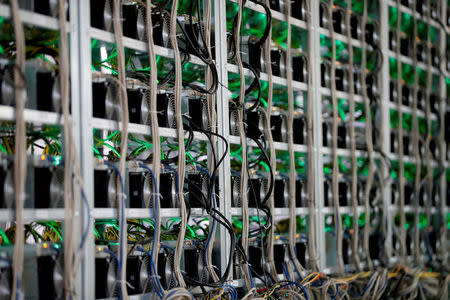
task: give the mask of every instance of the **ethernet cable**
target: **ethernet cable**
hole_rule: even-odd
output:
[[[286,7],[287,39],[286,60],[286,76],[288,99],[287,135],[288,139],[289,163],[289,205],[290,211],[289,238],[289,245],[295,269],[302,271],[304,270],[295,254],[297,253],[294,251],[296,240],[296,179],[297,177],[296,172],[295,159],[294,142],[293,131],[294,109],[295,111],[294,102],[294,92],[292,82],[293,81],[291,67],[292,62],[291,57],[291,42],[292,38],[291,15],[291,2],[287,0]]]
[[[445,112],[448,104],[445,101],[445,99],[440,98],[440,107],[439,112],[440,125],[439,142],[440,146],[439,150],[440,156],[440,165],[444,167],[446,159],[446,154],[448,150],[445,140]],[[440,206],[441,215],[440,216],[441,219],[440,234],[439,238],[441,246],[445,244],[447,240],[447,236],[446,219],[445,209],[442,209],[446,204],[444,200],[446,196],[445,186],[449,184],[448,181],[446,184],[445,172],[442,172],[439,177],[440,183],[440,197],[441,201]],[[441,10],[441,23],[450,17],[449,13],[448,4],[442,3]],[[448,251],[444,247],[440,247],[440,255],[444,265],[448,265]],[[441,42],[440,49],[441,53],[445,53],[446,42],[443,38],[445,35],[448,42],[448,38],[443,32],[445,31],[441,28]],[[440,78],[440,84],[441,96],[445,91],[445,77],[441,71]],[[445,68],[445,59],[440,59],[440,68],[441,70]],[[450,77],[448,71],[446,77]],[[448,31],[449,27],[446,27]],[[447,9],[445,7],[447,4]]]
[[[211,17],[212,5],[211,0],[206,0],[205,9],[205,16],[204,14],[205,22],[205,26],[204,30],[205,38],[205,46],[208,53],[208,57],[212,57],[211,52]],[[208,115],[208,119],[210,123],[210,130],[215,133],[217,132],[216,121],[217,120],[215,107],[216,105],[216,98],[215,94],[207,94]],[[206,250],[206,265],[208,270],[212,277],[213,281],[218,281],[219,277],[213,267],[212,262],[212,253],[213,247],[208,247]],[[206,86],[207,86],[214,82],[214,79],[211,68],[207,68],[206,73]],[[210,226],[209,237],[210,241],[209,242],[210,244],[214,244],[215,236],[215,227]],[[215,159],[209,161],[209,173],[214,174],[216,169],[215,163]],[[211,144],[212,150],[216,142],[215,135],[211,135]],[[210,216],[209,222],[215,222],[214,218]],[[209,180],[214,183],[215,177]],[[212,194],[214,203],[215,205],[215,198]],[[200,5],[199,1],[197,1],[197,5]],[[216,80],[218,83],[218,78]]]
[[[338,115],[336,89],[336,54],[335,31],[331,23],[329,27],[332,49],[332,57],[330,75],[331,86],[330,86],[332,101],[333,112],[332,135],[333,139],[332,144],[332,159],[333,163],[332,178],[332,194],[335,219],[337,246],[337,256],[338,266],[337,271],[340,275],[344,273],[343,249],[343,234],[342,221],[339,202],[339,187],[338,183],[339,175],[339,170],[337,149],[338,123]],[[333,14],[334,0],[330,0],[328,7],[328,13],[330,19]]]
[[[274,173],[276,173],[276,154],[274,146],[273,141],[272,133],[270,129],[271,128],[270,119],[272,109],[273,89],[273,84],[272,65],[268,61],[265,65],[265,70],[268,76],[268,90],[266,112],[265,110],[264,119],[265,135],[269,145],[270,157],[270,166]],[[270,228],[268,235],[268,242],[266,250],[268,259],[268,263],[270,267],[270,271],[273,278],[277,278],[276,269],[274,263],[274,246],[273,248],[274,240],[274,227],[273,224]],[[264,57],[270,58],[271,54],[271,38],[265,40],[264,47]],[[274,196],[272,192],[268,200],[269,202],[270,214],[274,216]],[[271,37],[272,35],[272,24],[267,24],[268,28],[268,36]],[[266,6],[270,6],[270,1],[266,0]]]
[[[405,212],[404,177],[403,131],[402,99],[402,80],[401,76],[402,72],[402,67],[400,49],[400,34],[396,34],[396,44],[397,80],[396,84],[397,92],[398,133],[397,135],[398,143],[398,161],[399,165],[398,174],[399,198],[400,229],[400,258],[402,263],[406,263],[406,234],[405,225],[406,221]],[[397,32],[401,33],[401,5],[400,0],[396,0],[397,12]]]
[[[363,242],[363,250],[365,253],[367,264],[369,269],[373,269],[373,264],[370,255],[369,246],[370,224],[370,192],[373,185],[374,173],[376,166],[374,163],[374,155],[372,135],[372,119],[370,101],[367,90],[367,85],[366,81],[367,71],[366,37],[367,11],[368,1],[364,0],[363,16],[361,20],[362,30],[362,57],[361,61],[362,79],[362,90],[364,102],[364,108],[366,123],[366,140],[368,160],[369,161],[367,178],[364,193],[364,202],[365,220]]]
[[[239,104],[240,108],[238,111],[238,124],[239,134],[242,146],[242,155],[241,178],[240,190],[242,205],[242,215],[243,223],[241,243],[245,256],[247,256],[248,250],[248,244],[249,216],[248,209],[247,186],[248,175],[247,158],[247,143],[244,128],[243,119],[245,100],[245,80],[243,66],[240,51],[240,30],[242,18],[244,0],[238,0],[238,12],[235,21],[236,26],[234,26],[234,42],[235,60],[238,67],[240,79],[240,91]],[[241,267],[244,274],[246,286],[248,290],[252,290],[252,281],[250,272],[247,261]]]
[[[120,16],[121,0],[114,0],[113,5],[113,24],[114,32],[117,48],[118,80],[120,84],[119,87],[119,95],[121,114],[121,126],[122,138],[120,148],[120,153],[119,170],[121,174],[125,174],[126,169],[125,168],[127,148],[128,126],[129,121],[128,104],[128,99],[126,89],[125,56],[124,50],[123,35]],[[120,271],[119,277],[121,298],[125,300],[129,298],[128,297],[126,282],[127,241],[126,234],[126,210],[123,204],[123,184],[117,189],[121,191],[117,196],[117,205],[119,220],[120,234],[118,255],[119,259]]]
[[[352,255],[354,266],[357,271],[361,271],[360,259],[358,251],[359,237],[358,212],[358,197],[357,192],[358,174],[358,170],[356,152],[355,129],[355,106],[354,93],[353,58],[353,48],[352,43],[349,42],[348,50],[349,52],[349,84],[350,88],[349,91],[349,121],[351,149],[351,190],[352,207],[353,217],[353,231],[351,243],[352,243]],[[350,28],[350,22],[352,7],[352,0],[347,0],[347,9],[346,20],[345,20],[347,29]],[[352,41],[351,31],[347,30],[347,37],[348,41]]]
[[[146,0],[146,24],[147,44],[149,52],[150,72],[150,97],[149,101],[150,105],[150,118],[152,134],[153,152],[153,170],[155,191],[159,190],[161,162],[161,151],[159,129],[157,117],[158,117],[157,106],[157,70],[156,57],[153,36],[153,27],[151,15],[152,15],[151,0]],[[158,193],[155,194],[153,206],[154,207],[155,229],[154,239],[152,245],[152,254],[159,253],[161,230],[160,197]],[[153,263],[157,271],[158,268],[158,261],[157,256]],[[157,273],[152,268],[151,275],[157,278]],[[165,292],[161,287],[161,293]]]
[[[16,229],[13,256],[13,264],[12,299],[17,299],[21,298],[21,284],[24,260],[24,253],[23,206],[25,191],[26,169],[27,165],[26,148],[26,126],[24,118],[25,94],[25,82],[24,78],[25,70],[25,39],[23,25],[21,21],[18,0],[10,0],[11,11],[12,15],[14,31],[16,40],[16,64],[14,70],[15,101],[16,111],[16,128],[15,143],[14,166],[14,185],[15,213]]]
[[[306,118],[307,140],[308,163],[307,178],[307,184],[308,206],[310,230],[308,232],[309,267],[314,271],[318,271],[318,260],[316,248],[316,237],[315,226],[316,222],[315,209],[315,200],[314,189],[315,179],[314,181],[315,170],[313,152],[313,108],[315,100],[312,91],[312,63],[310,58],[307,61],[308,74],[310,74],[308,77],[308,101]],[[313,34],[314,32],[311,20],[311,0],[306,0],[306,19],[308,35],[308,53],[313,53],[314,49],[313,42]]]
[[[178,0],[173,0],[170,15],[170,24],[169,28],[170,32],[170,39],[173,49],[175,68],[174,90],[175,108],[176,125],[178,141],[178,178],[177,183],[179,192],[178,196],[180,207],[181,222],[180,229],[175,251],[174,260],[174,270],[178,283],[183,288],[187,286],[181,273],[180,264],[182,252],[184,244],[184,238],[186,230],[187,219],[186,212],[186,206],[184,199],[183,189],[185,173],[185,150],[183,124],[181,112],[181,99],[182,79],[182,75],[180,51],[178,46],[176,30],[177,22],[177,18]]]
[[[69,99],[70,95],[69,72],[69,52],[66,25],[66,0],[58,0],[58,10],[59,8],[58,18],[60,30],[59,73],[62,108],[62,112],[64,120],[64,131],[65,157],[66,155],[64,170],[64,200],[65,214],[64,235],[65,239],[64,244],[64,284],[66,297],[73,297],[73,283],[76,272],[74,270],[74,259],[73,255],[74,249],[74,229],[75,207],[78,207],[78,198],[74,197],[72,181],[73,165],[78,161],[75,157],[77,151],[74,140],[72,124],[70,118]],[[81,177],[80,174],[76,174],[76,177]],[[79,170],[78,166],[74,171]]]
[[[419,84],[417,69],[417,43],[416,38],[418,33],[417,26],[417,18],[414,18],[413,33],[413,44],[412,55],[414,74],[413,94],[412,129],[412,139],[416,170],[414,178],[414,197],[413,197],[415,209],[414,220],[414,236],[413,240],[414,246],[414,254],[416,261],[420,264],[422,264],[421,258],[420,243],[419,216],[419,198],[421,182],[421,167],[422,169],[419,141],[420,138],[419,133],[419,128],[417,112],[417,88]],[[416,11],[417,4],[413,3],[413,11]]]
[[[426,70],[427,74],[426,81],[426,103],[425,110],[426,108],[425,116],[426,114],[427,133],[425,141],[425,162],[427,171],[425,177],[427,189],[426,190],[427,196],[427,200],[425,204],[425,208],[427,220],[431,220],[431,209],[430,205],[432,197],[432,192],[434,185],[434,174],[433,157],[431,152],[430,145],[431,139],[433,135],[432,129],[431,114],[431,110],[430,97],[432,85],[432,60],[431,49],[430,45],[432,44],[431,35],[431,13],[430,0],[428,0],[427,4],[429,8],[427,12],[426,23],[427,21],[427,61]],[[430,233],[428,225],[424,230],[427,237]]]

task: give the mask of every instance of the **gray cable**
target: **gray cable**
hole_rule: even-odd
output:
[[[338,121],[338,115],[336,89],[336,76],[335,72],[336,68],[336,49],[334,28],[331,22],[329,25],[329,29],[332,47],[332,57],[330,74],[331,88],[330,86],[331,92],[333,112],[332,135],[333,140],[332,143],[332,159],[333,163],[332,178],[332,193],[335,217],[335,224],[337,244],[337,249],[338,273],[342,275],[344,273],[343,250],[343,234],[342,221],[338,193],[339,195],[339,170],[337,149]],[[328,6],[328,13],[330,20],[332,17],[332,11],[334,4],[334,0],[330,0],[330,4]]]
[[[120,13],[121,5],[121,0],[114,0],[113,5],[113,24],[114,32],[117,48],[118,79],[120,83],[119,95],[121,114],[121,137],[119,170],[123,177],[126,175],[126,165],[128,130],[129,117],[128,108],[128,101],[126,89],[125,57],[123,39],[122,25]],[[117,194],[117,205],[119,221],[120,234],[118,255],[121,266],[121,274],[119,274],[121,288],[120,288],[122,299],[128,299],[126,280],[127,258],[127,234],[126,213],[126,209],[122,209],[123,192],[119,177],[117,179],[117,190],[121,192]]]
[[[403,128],[402,124],[403,120],[402,111],[402,67],[400,49],[400,34],[396,34],[396,49],[397,71],[397,99],[398,121],[398,129],[397,133],[398,145],[398,155],[399,169],[398,173],[399,199],[400,228],[400,258],[402,263],[406,263],[406,233],[405,224],[406,222],[404,206],[404,174],[403,141]],[[396,0],[397,8],[397,32],[400,33],[401,31],[401,5],[400,0]]]
[[[349,50],[349,84],[350,88],[349,93],[349,99],[350,121],[349,119],[351,150],[351,159],[352,161],[351,166],[352,170],[351,181],[351,192],[353,215],[353,219],[352,248],[352,254],[353,262],[357,271],[361,271],[360,260],[358,251],[359,239],[358,211],[357,186],[358,182],[356,150],[355,129],[355,113],[354,115],[355,107],[354,93],[353,62],[353,53],[352,38],[350,29],[350,22],[351,14],[347,13],[346,18],[347,38],[349,42],[348,52]],[[347,6],[348,12],[350,12],[352,8],[352,0],[347,0]]]
[[[15,208],[15,220],[16,224],[15,237],[13,256],[13,274],[11,299],[14,300],[21,297],[19,288],[21,285],[23,267],[24,251],[24,240],[23,205],[25,194],[25,188],[27,161],[26,152],[26,126],[24,118],[25,94],[25,82],[24,78],[25,70],[25,38],[23,26],[20,17],[19,5],[18,0],[10,0],[14,31],[16,40],[16,64],[14,70],[15,100],[16,110],[16,132],[15,139],[14,168],[14,186]]]

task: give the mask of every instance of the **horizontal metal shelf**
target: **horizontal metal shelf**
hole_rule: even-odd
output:
[[[23,220],[26,222],[42,220],[51,220],[60,221],[64,219],[65,215],[64,208],[46,209],[33,209],[25,208],[23,211]],[[9,222],[15,220],[15,209],[0,209],[0,222]]]
[[[415,17],[416,19],[420,20],[425,23],[428,23],[427,17],[422,15],[408,7],[401,4],[399,8],[401,12],[406,13]],[[430,24],[435,27],[440,28],[441,28],[440,24],[435,20],[431,18],[429,24]],[[388,5],[390,6],[397,7],[397,3],[395,1],[391,0],[385,0]],[[445,25],[445,30],[447,34],[450,34],[450,29],[446,26]]]
[[[287,151],[289,149],[288,147],[288,143],[274,142],[274,148],[277,150],[283,150]],[[306,145],[294,144],[293,148],[295,152],[307,152],[307,147]],[[232,144],[237,144],[237,145],[241,144],[241,141],[239,136],[234,136],[230,135],[228,138],[229,143]],[[247,139],[247,144],[248,146],[257,147],[256,143],[253,141],[249,139]]]
[[[96,39],[113,44],[116,44],[115,38],[113,33],[96,28],[90,27],[90,37]],[[123,38],[124,47],[135,50],[147,53],[148,51],[147,43],[142,41],[126,37]],[[162,56],[170,58],[174,58],[172,49],[162,47],[155,45],[155,49],[156,55]],[[190,54],[190,62],[199,65],[206,65],[203,61],[194,55]]]
[[[353,214],[353,207],[351,206],[341,206],[340,209],[340,213],[343,214]],[[417,210],[415,206],[411,205],[405,205],[405,212],[410,213],[416,212]],[[332,206],[328,206],[323,208],[324,215],[325,214],[334,214],[334,207]],[[358,215],[359,214],[364,213],[365,209],[365,207],[361,205],[360,204],[357,208]],[[394,214],[398,212],[399,208],[398,205],[392,205],[390,206]],[[435,214],[440,211],[435,207],[431,207],[431,210],[430,210],[432,214]],[[418,210],[421,214],[426,212],[426,208],[422,206],[420,206]]]
[[[292,85],[294,89],[298,90],[307,91],[308,87],[306,83],[296,81],[292,81]],[[273,84],[276,85],[287,86],[287,82],[286,78],[279,77],[275,76],[273,76]],[[239,73],[239,67],[233,64],[227,64],[227,70],[230,72],[237,74]],[[259,79],[263,81],[268,81],[268,74],[266,73],[260,73],[259,75]],[[252,72],[248,69],[244,68],[244,75],[248,77],[254,77]]]
[[[341,206],[339,210],[341,214],[353,214],[353,207],[351,206]],[[324,214],[334,214],[334,207],[326,206],[328,207],[324,207],[323,210]],[[365,209],[364,206],[358,206],[357,209],[358,214],[359,214],[363,213]]]
[[[358,40],[351,38],[350,41],[346,35],[340,34],[335,32],[334,36],[335,40],[343,42],[347,44],[351,44],[352,46],[360,48],[362,47],[362,42],[359,40]],[[330,30],[326,28],[320,27],[318,31],[319,31],[320,34],[329,37],[331,37]],[[369,45],[368,43],[365,44]]]
[[[63,124],[63,122],[61,114],[31,109],[24,109],[24,118],[26,122],[31,122],[37,124]],[[0,120],[5,121],[14,121],[16,118],[15,108],[11,106],[0,105]]]
[[[418,211],[420,213],[424,213],[426,212],[426,208],[422,206],[420,206],[417,208],[413,205],[405,205],[404,207],[404,211],[407,213],[414,213]],[[398,205],[392,205],[389,207],[391,207],[393,214],[394,214],[398,213],[400,209]],[[433,214],[440,212],[440,209],[439,209],[435,207],[430,207],[430,213]]]
[[[91,214],[93,219],[113,219],[118,218],[118,210],[115,208],[93,208]],[[130,219],[147,218],[153,218],[153,212],[151,208],[144,208],[140,209],[134,208],[126,208],[126,218]],[[160,210],[160,216],[163,218],[180,217],[180,208],[164,208]],[[191,208],[191,216],[194,217],[208,216],[205,210],[201,208]]]
[[[431,70],[432,73],[438,75],[440,75],[440,73],[439,69],[431,65],[421,62],[417,62],[417,67],[424,70]],[[412,58],[408,56],[402,55],[400,55],[400,60],[401,62],[409,65],[413,65],[414,63]],[[389,50],[388,49],[387,53],[390,57],[397,58],[396,52]]]
[[[245,5],[246,8],[253,10],[257,12],[265,14],[265,10],[264,9],[261,5],[257,5],[253,2],[249,1],[247,1]],[[289,17],[291,25],[295,26],[300,28],[307,29],[307,25],[304,21],[291,17]],[[272,18],[277,20],[286,22],[286,15],[280,12],[271,9]],[[238,1],[236,0],[229,0],[229,1],[234,3],[238,3]]]
[[[275,208],[273,217],[289,217],[290,215],[290,208]],[[306,215],[310,212],[308,207],[297,207],[295,210],[295,214],[298,215]],[[242,216],[242,208],[240,207],[232,207],[231,210],[231,215],[234,216]],[[249,215],[252,216],[257,216],[259,211],[255,208],[249,208]],[[260,211],[259,215],[264,215],[264,212]]]
[[[338,148],[336,151],[339,156],[351,156],[352,154],[351,149],[342,148]],[[323,154],[332,155],[333,153],[333,149],[330,147],[322,147],[322,152]],[[367,152],[362,150],[356,150],[355,153],[357,157],[365,157],[367,156]],[[374,157],[377,158],[378,158],[378,154],[376,153],[374,153]]]
[[[92,118],[92,127],[96,129],[111,130],[121,130],[121,122],[116,121],[112,120],[97,118]],[[128,132],[130,133],[147,135],[151,135],[151,127],[147,125],[137,124],[133,123],[129,123],[128,128]],[[176,129],[169,128],[159,127],[159,133],[161,137],[165,137],[176,138],[178,137]],[[194,140],[198,140],[207,141],[207,137],[202,133],[194,131]],[[185,130],[185,138],[187,138],[189,133]]]
[[[411,163],[415,164],[416,162],[414,156],[410,156],[404,155],[403,157],[403,161],[407,163]],[[387,155],[390,160],[398,161],[399,158],[398,153],[388,153]],[[439,166],[439,162],[433,159],[431,160],[431,164],[434,168],[435,167]],[[427,164],[426,159],[427,158],[421,157],[421,163],[422,165],[426,165]],[[447,161],[445,161],[445,167],[447,167],[449,166],[449,162]]]
[[[25,24],[29,25],[36,26],[52,30],[59,30],[58,19],[41,14],[26,10],[20,9],[20,15],[21,21]],[[11,18],[11,12],[10,5],[4,4],[0,4],[0,16],[9,19]],[[69,22],[65,24],[68,31],[70,28]]]
[[[409,106],[403,105],[401,105],[400,108],[403,113],[413,114],[413,108]],[[398,103],[392,102],[391,101],[387,103],[390,109],[393,109],[398,111],[399,106],[396,104]],[[418,109],[417,112],[417,116],[425,118],[426,116],[425,112],[421,110]],[[437,114],[431,113],[430,116],[431,120],[436,120],[438,119],[436,115]]]
[[[145,294],[133,295],[129,295],[128,298],[130,300],[156,300],[160,299],[158,295],[155,293],[147,293]],[[120,299],[116,297],[114,298],[110,298],[98,299],[101,300],[116,300]]]
[[[338,98],[349,99],[350,97],[350,93],[341,91],[336,91],[336,97]],[[329,88],[324,87],[320,87],[320,93],[323,95],[327,96],[331,96],[331,89]],[[363,103],[364,101],[363,97],[362,96],[358,94],[354,94],[354,98],[355,102]]]

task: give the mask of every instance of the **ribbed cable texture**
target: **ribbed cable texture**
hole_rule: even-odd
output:
[[[294,93],[292,83],[292,71],[291,48],[292,32],[290,14],[291,16],[291,2],[286,0],[286,21],[287,25],[286,60],[286,75],[288,99],[287,137],[288,139],[289,163],[289,206],[290,210],[289,227],[289,245],[295,267],[300,271],[304,269],[303,268],[297,258],[295,250],[297,222],[296,221],[296,171],[294,145],[293,130],[294,109],[295,111],[294,102]]]
[[[353,218],[353,230],[351,242],[352,244],[352,257],[354,266],[357,271],[361,271],[360,261],[358,248],[359,244],[358,205],[358,196],[357,192],[358,178],[356,150],[355,129],[355,113],[354,86],[354,78],[353,76],[354,72],[353,67],[354,61],[353,57],[354,53],[352,43],[352,39],[350,27],[350,22],[352,7],[352,0],[347,0],[347,12],[345,20],[347,31],[347,38],[349,42],[348,46],[349,56],[349,92],[349,129],[351,148],[351,194]]]
[[[118,75],[118,80],[120,84],[119,95],[121,114],[121,136],[120,155],[119,168],[122,178],[124,178],[126,170],[126,165],[128,130],[129,117],[128,110],[128,101],[126,89],[125,57],[123,41],[123,36],[120,11],[121,9],[121,0],[115,0],[113,4],[113,25],[117,51]],[[117,205],[119,221],[120,234],[118,256],[119,258],[121,274],[119,274],[119,279],[121,298],[126,300],[128,297],[126,281],[127,255],[127,235],[126,212],[125,206],[122,202],[124,201],[123,196],[124,192],[122,189],[119,178],[117,178],[117,190],[121,192],[117,194]]]
[[[364,102],[364,108],[366,123],[366,131],[365,133],[367,149],[367,154],[369,162],[368,167],[368,171],[365,189],[364,192],[364,202],[365,220],[363,242],[363,250],[365,253],[367,264],[369,269],[373,269],[373,264],[370,255],[369,247],[370,225],[370,194],[373,184],[375,167],[374,160],[374,155],[372,135],[372,118],[370,101],[367,90],[366,78],[367,72],[366,33],[367,13],[367,8],[368,4],[367,0],[364,0],[364,4],[362,20],[362,54],[361,63],[362,61],[361,70],[362,90]]]
[[[339,202],[339,170],[337,150],[338,120],[338,115],[336,89],[336,48],[334,28],[332,22],[329,22],[329,29],[332,48],[332,57],[330,73],[332,105],[333,109],[332,136],[332,163],[333,167],[332,174],[332,193],[335,216],[335,227],[337,243],[337,256],[338,268],[337,270],[339,274],[344,274],[343,249],[342,251],[343,240],[343,236],[342,221]],[[330,3],[328,7],[328,16],[331,21],[332,19],[332,11],[334,4],[334,0],[330,0]]]
[[[432,68],[431,45],[431,25],[427,25],[427,61],[426,70],[427,74],[426,81],[426,114],[427,134],[425,142],[426,162],[426,194],[427,194],[425,206],[427,225],[424,231],[426,237],[429,235],[431,226],[430,222],[431,218],[431,212],[432,192],[434,184],[433,178],[434,174],[433,158],[430,147],[430,144],[433,133],[431,126],[431,110],[430,97],[432,85],[432,73],[431,66]],[[426,2],[428,7],[427,14],[427,24],[430,24],[431,18],[431,11],[430,0]]]
[[[405,226],[406,220],[404,206],[404,174],[403,141],[402,95],[402,69],[400,49],[401,16],[401,5],[400,0],[396,0],[397,8],[397,26],[396,45],[397,79],[397,98],[398,120],[398,131],[397,137],[398,141],[397,145],[398,149],[398,158],[399,168],[397,176],[398,181],[399,197],[398,201],[400,218],[400,226],[399,230],[400,236],[400,254],[401,262],[404,263],[406,259],[406,231]]]
[[[64,181],[64,205],[65,209],[64,236],[64,280],[65,298],[68,299],[73,296],[73,272],[74,230],[73,221],[75,210],[75,198],[73,194],[72,185],[72,165],[74,152],[76,151],[72,133],[72,124],[70,119],[69,102],[69,94],[70,90],[69,79],[69,51],[66,24],[66,0],[58,0],[58,18],[60,30],[59,73],[60,87],[62,106],[62,113],[64,121],[64,142],[65,146]]]
[[[446,91],[445,78],[441,73],[440,88],[441,92],[439,100],[440,107],[439,111],[440,127],[439,139],[440,149],[440,163],[442,170],[444,169],[448,149],[445,140],[445,115],[447,106],[445,95]],[[440,240],[440,245],[445,245],[447,240],[447,229],[445,208],[446,204],[446,183],[446,173],[442,171],[439,179],[441,184],[440,191],[440,197],[441,216],[439,240]],[[440,53],[443,54],[446,50],[447,40],[446,42],[447,36],[444,29],[440,29]],[[448,3],[443,0],[441,8],[441,22],[445,25],[445,21],[448,17],[447,12],[448,12],[447,7]],[[439,247],[439,253],[444,265],[448,265],[448,251],[443,247]],[[440,68],[441,70],[445,69],[445,59],[440,59]],[[446,27],[448,31],[450,27]],[[442,98],[443,93],[444,97]]]
[[[265,135],[268,142],[270,154],[270,165],[272,170],[275,175],[276,173],[276,153],[275,148],[273,142],[273,138],[271,128],[271,122],[270,120],[272,108],[273,94],[273,79],[271,61],[271,46],[272,28],[272,24],[266,24],[271,27],[267,38],[264,44],[265,71],[268,76],[268,85],[267,106],[264,119]],[[274,236],[275,238],[274,229],[275,231],[274,224],[271,225],[268,234],[267,255],[271,274],[273,278],[277,278],[277,274],[274,262]],[[271,216],[274,216],[274,191],[268,198],[270,212]],[[270,0],[266,0],[266,5],[270,8]],[[271,218],[272,222],[273,223],[273,218]]]
[[[159,130],[157,106],[157,70],[156,57],[153,36],[153,27],[151,15],[152,15],[151,0],[146,0],[146,23],[147,45],[149,52],[150,74],[149,84],[150,86],[150,97],[149,101],[150,107],[150,117],[153,148],[153,173],[155,178],[156,186],[154,190],[160,191],[159,183],[161,164],[161,150]],[[156,209],[155,222],[155,238],[153,241],[154,247],[153,254],[155,270],[158,270],[158,255],[160,247],[161,220],[160,207],[160,197],[158,193],[154,199],[153,207]],[[159,276],[152,268],[151,272],[152,276]]]
[[[27,161],[26,152],[26,130],[24,117],[25,95],[25,82],[24,78],[25,74],[25,39],[23,25],[21,21],[18,0],[10,0],[14,31],[16,42],[16,63],[14,67],[15,100],[16,112],[16,126],[14,162],[14,187],[15,209],[15,221],[16,225],[13,258],[13,274],[11,299],[14,300],[22,298],[20,289],[21,285],[23,266],[24,252],[23,205],[25,194],[25,188]]]
[[[248,251],[248,236],[249,224],[248,201],[247,191],[248,187],[247,179],[248,181],[247,148],[247,144],[243,120],[245,107],[245,79],[240,50],[240,28],[242,20],[243,8],[243,0],[239,0],[238,3],[237,23],[234,29],[235,47],[235,52],[236,54],[235,59],[238,67],[240,78],[239,108],[238,111],[238,124],[239,134],[242,146],[242,156],[241,179],[240,191],[242,203],[242,220],[243,224],[241,244],[247,256]],[[249,291],[252,287],[251,277],[247,262],[242,267],[245,279],[246,286]]]
[[[182,83],[182,70],[180,52],[178,47],[176,30],[177,22],[176,23],[177,18],[178,0],[173,0],[172,5],[170,19],[170,40],[173,48],[175,69],[174,93],[175,103],[175,112],[177,132],[178,142],[178,196],[180,207],[180,213],[181,219],[180,230],[177,241],[174,258],[174,270],[179,285],[184,288],[187,287],[181,272],[180,265],[183,248],[187,222],[186,207],[183,191],[185,172],[185,153],[184,134],[182,118],[181,104],[182,98],[181,99]]]
[[[205,11],[205,36],[206,48],[208,52],[208,57],[212,57],[211,52],[211,11],[212,7],[211,0],[206,0]],[[216,121],[216,94],[207,94],[208,112],[208,119],[210,124],[210,128],[211,132],[215,133],[217,132]],[[206,254],[206,263],[208,271],[211,274],[213,281],[218,281],[219,277],[213,267],[212,260],[212,252],[214,247],[208,246]],[[213,245],[215,240],[215,234],[217,226],[209,226],[210,229],[209,234],[210,240],[208,244]],[[209,85],[210,86],[213,79],[211,71],[211,68],[207,67],[206,70],[206,79],[207,89]],[[209,159],[209,170],[210,174],[213,174],[215,167],[214,163],[215,159]],[[211,135],[211,147],[216,147],[216,137],[213,135]],[[214,221],[213,217],[209,217],[209,224],[212,224]],[[217,197],[213,197],[212,201],[217,201]],[[213,155],[212,151],[210,155]]]
[[[314,41],[313,36],[314,30],[312,26],[311,17],[312,12],[311,5],[311,0],[306,0],[306,18],[308,34],[308,57],[307,64],[308,90],[307,113],[306,118],[308,163],[307,180],[307,191],[308,199],[309,219],[308,242],[309,264],[309,268],[313,271],[318,271],[318,260],[316,248],[316,228],[315,203],[314,182],[315,170],[313,150],[313,120],[314,94],[312,91],[313,82],[312,84],[312,65],[314,62],[310,59],[314,50],[313,41]]]
[[[412,57],[414,73],[414,83],[412,87],[413,100],[412,115],[412,140],[416,170],[414,178],[414,191],[413,204],[415,208],[414,221],[414,236],[413,240],[414,248],[414,254],[416,262],[422,263],[421,259],[420,242],[419,217],[420,217],[419,202],[419,197],[421,186],[421,164],[419,140],[420,138],[417,111],[417,92],[419,83],[417,69],[417,40],[418,36],[417,25],[417,18],[414,18],[413,33]],[[413,11],[416,11],[416,2],[413,3]]]

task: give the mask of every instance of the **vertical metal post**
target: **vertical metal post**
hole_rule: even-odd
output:
[[[312,77],[312,89],[307,92],[310,93],[314,93],[313,114],[313,153],[307,153],[314,156],[314,166],[315,170],[314,177],[314,188],[316,212],[315,224],[316,236],[316,245],[318,260],[318,264],[319,270],[323,270],[326,266],[325,241],[324,215],[323,210],[324,206],[323,191],[323,179],[322,144],[322,114],[320,86],[321,85],[320,76],[320,65],[321,61],[320,50],[320,35],[319,31],[320,25],[319,21],[320,21],[319,11],[320,1],[311,0],[311,9],[312,35],[311,40],[313,44],[312,47],[313,51],[308,55],[312,65],[312,74],[308,75]]]
[[[79,126],[81,134],[80,143],[80,158],[82,175],[84,182],[84,190],[91,213],[94,206],[93,178],[92,131],[92,112],[91,71],[90,67],[91,63],[90,13],[90,0],[82,0],[78,1],[72,0],[72,2],[78,2],[76,6],[78,10],[78,43],[79,47],[78,54],[78,78],[72,77],[72,80],[79,80],[79,95],[80,103]],[[90,231],[86,240],[86,250],[81,267],[82,292],[78,294],[80,299],[95,299],[95,247],[94,234]],[[86,210],[89,208],[83,208],[82,228],[84,229],[90,221],[87,218]],[[76,54],[72,53],[72,56]]]
[[[229,134],[229,125],[228,95],[227,86],[228,81],[227,66],[227,53],[226,22],[226,1],[218,0],[214,0],[215,47],[215,52],[216,66],[218,70],[218,79],[221,84],[219,84],[216,96],[217,116],[217,132],[228,140]],[[220,209],[224,216],[231,222],[231,193],[230,170],[230,160],[229,151],[227,151],[225,159],[219,168],[219,199]],[[229,260],[229,250],[231,246],[230,235],[224,227],[220,226],[220,264],[223,273]],[[224,155],[226,149],[224,143],[221,139],[217,139],[218,147],[218,156]]]
[[[386,155],[390,150],[390,126],[389,103],[389,82],[390,78],[389,67],[389,24],[388,3],[384,0],[380,2],[380,45],[383,58],[383,64],[381,70],[381,74],[380,78],[381,82],[380,86],[381,104],[381,120],[380,127],[381,125],[380,136],[381,149]],[[391,184],[384,186],[383,203],[383,208],[385,213],[387,233],[386,233],[385,246],[388,262],[392,254],[392,227],[391,204]],[[384,164],[382,164],[382,170],[383,178],[389,176],[389,168]]]

